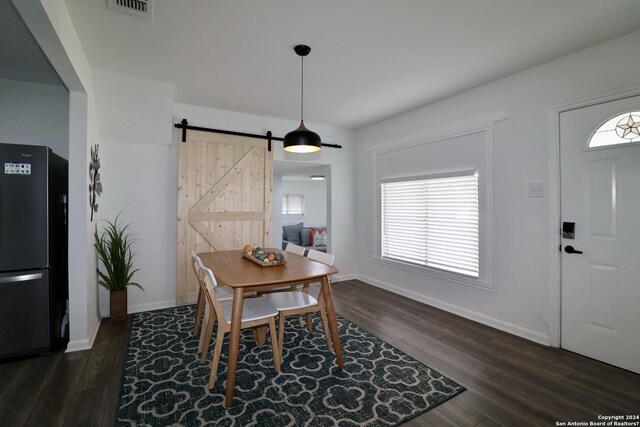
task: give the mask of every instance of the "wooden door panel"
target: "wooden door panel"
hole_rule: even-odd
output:
[[[179,152],[177,286],[177,304],[194,303],[197,296],[197,284],[191,263],[191,251],[202,252],[240,248],[247,243],[263,246],[271,246],[272,155],[267,149],[267,141],[251,138],[195,131],[188,131],[186,143],[180,143]]]

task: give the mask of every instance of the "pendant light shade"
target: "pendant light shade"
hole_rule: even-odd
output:
[[[302,70],[301,75],[301,121],[299,127],[285,135],[284,140],[284,150],[288,152],[299,153],[309,153],[319,151],[321,148],[321,137],[316,133],[307,129],[304,124],[303,118],[304,96],[304,56],[307,56],[310,52],[310,47],[305,45],[297,45],[294,49],[297,55],[301,57],[301,66]]]
[[[297,129],[286,134],[284,138],[284,150],[289,152],[298,153],[307,153],[319,151],[321,148],[321,140],[318,134],[306,128],[303,121],[302,121]]]

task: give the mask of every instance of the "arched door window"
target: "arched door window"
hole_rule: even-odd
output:
[[[616,116],[608,120],[597,129],[592,136],[587,147],[592,148],[640,142],[640,111],[632,111]]]

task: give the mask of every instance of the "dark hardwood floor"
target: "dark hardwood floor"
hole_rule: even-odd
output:
[[[57,352],[52,354],[0,364],[0,426],[111,426],[115,425],[115,412],[127,343],[130,320],[118,323],[103,320],[92,350],[69,353]]]
[[[467,391],[405,424],[409,426],[555,426],[557,421],[598,421],[598,415],[640,414],[640,376],[563,350],[545,347],[354,280],[333,284],[334,299],[339,313],[410,355],[465,386]],[[0,426],[40,425],[47,426],[113,426],[120,380],[126,348],[129,322],[114,323],[104,320],[92,350],[67,354],[61,353],[0,364]]]

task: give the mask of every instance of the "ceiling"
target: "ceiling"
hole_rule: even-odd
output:
[[[385,119],[569,53],[640,29],[640,1],[634,0],[326,0],[235,0],[155,0],[152,21],[110,10],[107,1],[66,0],[67,7],[90,64],[94,68],[176,84],[177,102],[287,119],[299,119],[300,61],[291,48],[302,42],[311,46],[311,54],[305,60],[305,120],[309,122],[354,129]]]
[[[10,0],[0,0],[0,78],[12,80],[16,80],[55,85],[63,85],[57,74],[42,51]]]

